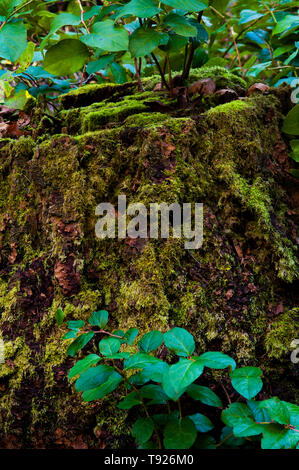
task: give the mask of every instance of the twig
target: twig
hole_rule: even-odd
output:
[[[138,63],[136,57],[134,60],[135,69],[138,83],[139,91],[144,91],[144,89],[141,81],[140,74],[138,66]]]
[[[84,14],[85,12],[81,3],[81,0],[77,0],[77,2],[80,8],[81,14],[81,21],[85,28],[88,34],[90,34],[90,32],[84,20]]]

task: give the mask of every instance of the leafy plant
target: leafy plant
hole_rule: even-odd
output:
[[[122,398],[117,406],[122,410],[130,410],[135,407],[140,407],[139,416],[132,426],[132,435],[136,441],[139,449],[153,449],[158,448],[173,449],[239,447],[244,445],[254,447],[260,442],[262,449],[280,449],[299,448],[299,407],[281,400],[276,397],[261,401],[255,399],[263,385],[261,378],[263,372],[257,367],[245,367],[237,368],[234,359],[220,352],[207,352],[197,356],[194,337],[184,329],[176,327],[163,334],[159,331],[150,331],[137,340],[139,333],[135,327],[126,332],[121,330],[111,332],[104,330],[108,322],[108,312],[104,310],[92,313],[88,326],[81,320],[67,322],[69,331],[64,335],[64,339],[74,339],[68,348],[68,353],[72,357],[92,340],[96,334],[102,335],[97,345],[99,353],[92,353],[81,359],[69,371],[69,379],[75,379],[75,389],[82,394],[85,402],[102,399],[117,389]],[[210,369],[219,370],[227,369],[236,401],[225,407],[220,397],[207,386],[197,383],[203,376],[206,378]],[[209,416],[219,416],[219,412],[208,412],[214,408],[222,411],[216,425]],[[61,324],[62,319],[60,309],[57,313],[57,322]],[[205,404],[208,416],[200,412],[204,409]],[[220,429],[220,435],[218,444],[216,438]]]
[[[50,1],[36,0],[0,0],[0,57],[2,61],[0,84],[3,103],[21,109],[30,96],[42,95],[49,101],[73,87],[81,86],[91,80],[123,83],[131,79],[137,79],[141,90],[143,76],[159,72],[163,86],[173,94],[173,72],[180,72],[176,78],[175,87],[187,80],[191,67],[199,67],[205,64],[226,66],[235,72],[248,77],[261,77],[276,86],[283,82],[291,83],[297,76],[298,67],[299,24],[297,12],[297,1],[241,0],[232,3],[227,0],[123,0],[103,1],[101,5],[83,0]]]

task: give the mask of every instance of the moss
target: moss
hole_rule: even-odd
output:
[[[291,353],[292,349],[291,343],[298,338],[299,328],[299,308],[294,308],[283,313],[277,320],[270,324],[268,333],[265,340],[265,344],[266,350],[270,358],[274,358],[278,359],[283,358],[287,355]]]

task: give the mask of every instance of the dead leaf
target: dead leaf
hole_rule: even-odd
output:
[[[261,83],[255,83],[248,89],[247,94],[249,96],[250,96],[256,92],[265,93],[269,92],[270,88],[268,85]]]
[[[193,84],[188,87],[188,94],[191,95],[200,94],[201,96],[210,95],[216,92],[216,85],[213,79],[209,78],[206,79],[203,79],[193,83]]]

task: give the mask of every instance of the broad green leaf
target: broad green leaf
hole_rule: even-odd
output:
[[[85,323],[83,320],[71,320],[73,321],[68,321],[67,324],[68,328],[74,330],[79,330],[79,329],[84,327]]]
[[[70,379],[80,374],[91,367],[93,365],[98,363],[101,359],[98,355],[94,354],[90,354],[83,359],[78,361],[70,370],[68,376]]]
[[[140,350],[147,353],[153,351],[157,349],[162,345],[163,341],[163,334],[159,331],[152,331],[150,332],[145,334],[138,343],[138,346]]]
[[[247,437],[261,434],[263,431],[263,426],[256,423],[252,418],[248,417],[245,417],[241,419],[240,418],[239,422],[234,425],[233,430],[235,436],[238,437]]]
[[[88,369],[82,373],[76,382],[75,387],[77,391],[85,391],[93,389],[107,382],[114,372],[113,367],[102,364],[101,365],[94,367]]]
[[[167,348],[179,356],[187,357],[193,354],[195,348],[195,344],[193,336],[188,332],[184,329],[176,327],[164,334],[164,341]]]
[[[207,8],[208,6],[208,2],[207,0],[203,1],[195,0],[163,0],[162,3],[177,9],[189,11],[187,12],[196,12],[201,11]]]
[[[169,369],[164,373],[162,383],[162,387],[167,396],[174,401],[177,401],[180,397],[186,391],[186,387],[184,388],[181,387],[179,381],[171,380],[169,376],[170,366]]]
[[[286,402],[283,402],[287,408],[289,412],[290,418],[290,424],[296,428],[297,429],[299,429],[299,407],[298,405]]]
[[[118,63],[117,62],[113,62],[110,66],[110,70],[112,74],[115,81],[115,83],[120,84],[126,83],[128,80],[126,71],[124,67]]]
[[[61,338],[64,340],[73,339],[71,338],[76,338],[77,334],[77,332],[75,331],[69,331]]]
[[[263,386],[263,383],[260,377],[262,373],[261,369],[256,367],[243,367],[233,371],[230,375],[232,383],[232,385],[237,392],[247,399],[250,399],[256,396],[261,390]]]
[[[173,449],[177,450],[182,449],[189,449],[194,443],[197,437],[197,433],[195,425],[193,421],[188,417],[183,418],[174,420],[174,419],[167,423],[164,432],[164,445],[166,449]]]
[[[127,410],[132,408],[133,407],[142,403],[142,400],[140,396],[135,392],[132,392],[126,396],[117,406],[120,409]]]
[[[125,370],[134,369],[143,369],[147,366],[151,365],[152,364],[160,363],[161,361],[153,356],[143,353],[138,353],[133,355],[128,359],[126,360],[124,364],[124,368]]]
[[[131,354],[128,352],[125,352],[121,353],[116,353],[112,355],[110,355],[104,356],[108,359],[127,359],[129,358]]]
[[[88,60],[89,56],[88,48],[77,39],[63,39],[47,51],[43,64],[44,69],[54,75],[60,76],[71,75],[80,70],[85,65]]]
[[[289,449],[294,448],[298,442],[298,433],[287,429],[279,424],[271,424],[264,426],[263,433],[263,437],[261,443],[261,449]]]
[[[202,363],[205,367],[208,367],[214,369],[225,369],[226,367],[230,367],[234,370],[236,368],[236,364],[234,360],[235,359],[233,359],[227,355],[220,352],[207,352],[197,357],[199,358],[195,358]]]
[[[191,37],[196,37],[197,35],[197,28],[191,25],[189,21],[183,16],[175,13],[171,13],[167,15],[166,15],[163,21],[164,25],[169,27],[177,34],[182,36]]]
[[[57,31],[61,28],[67,25],[78,26],[81,22],[81,17],[75,15],[71,13],[64,12],[60,14],[55,16],[51,24],[50,30],[48,34],[44,37],[40,45],[40,50],[43,51],[46,44],[49,38]]]
[[[150,384],[142,387],[139,391],[141,397],[144,398],[151,399],[151,401],[147,404],[151,405],[166,404],[168,397],[163,390],[160,385]]]
[[[141,385],[149,381],[153,381],[158,383],[162,383],[163,377],[169,368],[168,364],[162,361],[148,365],[141,371],[137,374],[131,377],[130,378],[130,382],[132,383]]]
[[[189,396],[195,400],[199,400],[203,403],[207,405],[222,408],[223,406],[221,399],[211,390],[208,387],[202,386],[195,384],[191,384],[186,391]]]
[[[291,147],[293,151],[292,158],[297,162],[299,162],[299,140],[292,140],[290,143]]]
[[[221,417],[221,418],[224,423],[225,424],[230,427],[234,427],[236,425],[245,418],[253,416],[251,411],[246,404],[240,403],[232,403],[227,409],[223,410]]]
[[[194,422],[197,431],[204,433],[209,431],[213,429],[215,427],[214,426],[210,420],[210,419],[200,413],[195,414],[188,417]]]
[[[248,407],[249,407],[253,414],[253,416],[256,422],[270,422],[271,420],[266,408],[263,407],[263,402],[252,400],[248,400],[247,403]]]
[[[150,418],[139,418],[134,424],[132,430],[132,434],[133,436],[139,444],[143,444],[148,441],[151,437],[153,433],[154,429],[154,423],[152,419]]]
[[[55,316],[57,325],[59,325],[59,326],[63,324],[64,317],[64,313],[62,309],[60,307],[58,310],[57,308],[56,314]]]
[[[86,67],[86,71],[88,74],[92,74],[100,70],[104,69],[113,63],[114,59],[114,55],[110,55],[112,54],[108,55],[105,55],[101,56],[98,60],[90,62]]]
[[[264,16],[263,14],[253,10],[246,9],[241,11],[240,16],[239,24],[242,25],[260,18]]]
[[[123,380],[123,379],[120,374],[116,373],[118,372],[113,371],[113,372],[108,379],[108,380],[101,385],[93,389],[88,390],[83,392],[83,400],[87,402],[103,398],[104,397],[114,391]]]
[[[170,31],[169,34],[169,40],[167,44],[165,45],[160,45],[159,48],[160,49],[165,52],[171,52],[176,53],[180,51],[181,49],[185,47],[188,42],[188,38],[178,35]]]
[[[93,312],[92,316],[90,317],[89,322],[92,326],[100,326],[98,327],[103,328],[107,325],[108,321],[108,312],[105,310],[100,310],[102,311]]]
[[[271,420],[275,421],[280,424],[290,424],[290,415],[288,407],[285,403],[279,400],[279,399],[275,397],[270,399],[262,401],[261,403],[261,407],[266,409],[271,419]]]
[[[90,47],[95,48],[99,48],[108,52],[115,52],[128,50],[129,34],[123,26],[116,26],[112,20],[108,19],[103,21],[97,22],[93,25],[92,29],[92,33],[81,36],[80,40],[85,44]]]
[[[292,108],[292,109],[287,115],[285,119],[283,124],[282,131],[287,134],[295,135],[299,135],[299,103]]]
[[[294,27],[299,26],[299,19],[297,15],[293,15],[289,14],[285,16],[284,17],[284,18],[278,22],[272,32],[273,36],[281,33],[290,28]]]
[[[0,33],[0,57],[4,59],[8,60],[15,63],[26,49],[27,45],[27,32],[25,27],[22,21],[17,21],[6,24],[1,28]]]
[[[27,72],[28,67],[29,67],[33,60],[36,45],[32,42],[28,42],[25,50],[18,59],[17,62],[19,64],[18,73],[22,73],[26,71]]]
[[[135,340],[139,333],[139,330],[136,328],[132,328],[128,330],[123,337],[123,338],[129,345],[133,345]]]
[[[131,15],[136,16],[140,18],[148,18],[153,16],[157,14],[161,11],[156,0],[131,0],[123,7],[119,11],[116,17],[116,20],[123,17],[127,15]]]
[[[102,339],[99,343],[99,351],[105,356],[111,356],[115,354],[119,351],[121,345],[119,340],[115,338],[111,337],[110,338],[106,338]]]
[[[152,52],[161,44],[164,44],[168,42],[168,35],[158,32],[152,28],[140,27],[135,30],[130,37],[129,42],[129,48],[131,52],[134,57],[143,57],[150,54]]]
[[[203,366],[200,362],[187,359],[182,359],[177,363],[170,366],[168,374],[168,380],[170,380],[173,385],[182,389],[186,388],[198,378],[202,374],[203,370]]]
[[[76,352],[77,352],[81,349],[93,338],[94,334],[94,332],[88,332],[77,337],[74,342],[72,342],[67,351],[67,355],[68,354],[73,357],[75,356]]]

